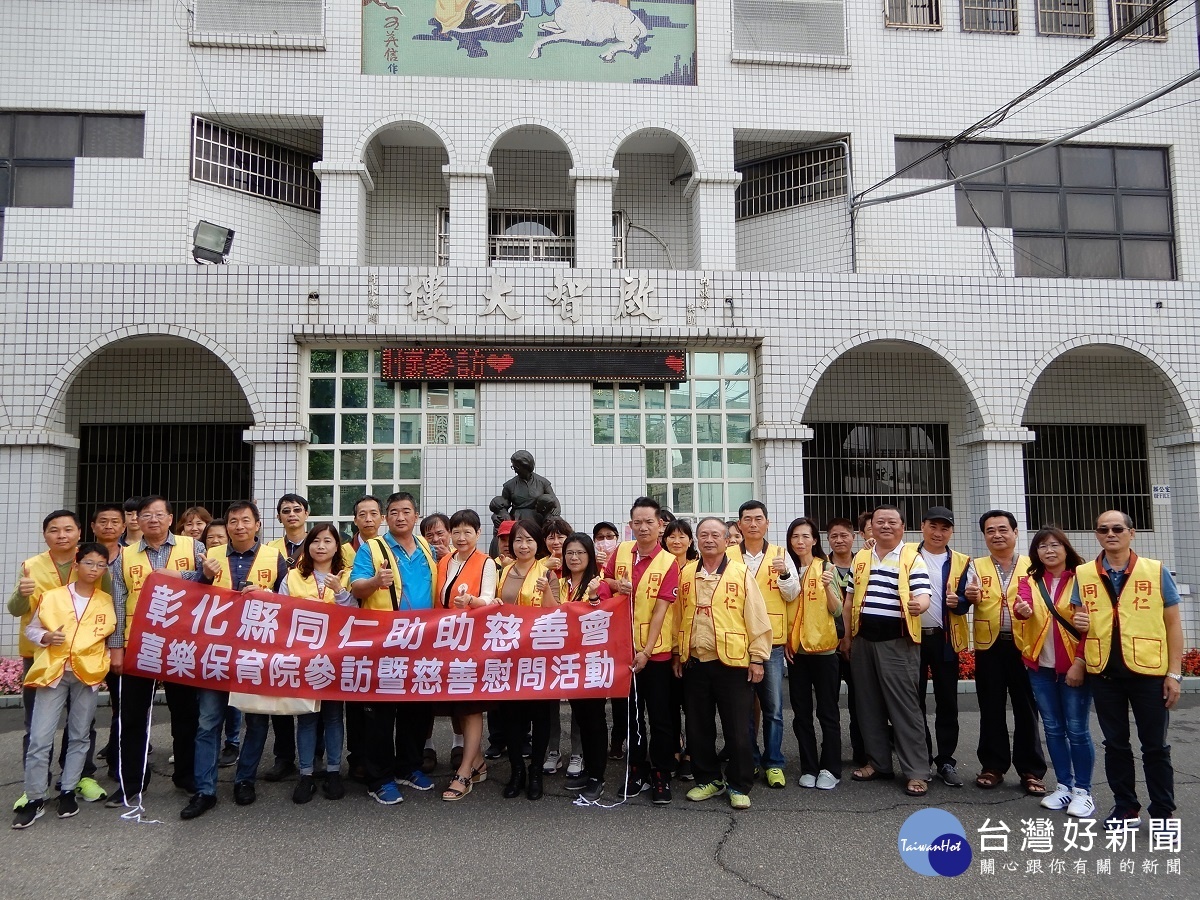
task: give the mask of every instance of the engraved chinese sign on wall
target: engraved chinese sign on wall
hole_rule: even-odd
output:
[[[477,77],[687,85],[696,85],[696,0],[363,0],[363,74],[378,75]]]

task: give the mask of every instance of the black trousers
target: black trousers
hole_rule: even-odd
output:
[[[274,715],[271,718],[271,727],[274,733],[274,757],[277,762],[288,763],[294,763],[296,759],[296,739],[295,720],[294,716]]]
[[[1153,818],[1170,818],[1176,810],[1170,746],[1167,742],[1169,715],[1162,696],[1163,677],[1136,675],[1114,678],[1088,676],[1098,720],[1104,738],[1106,778],[1114,796],[1115,805],[1128,809],[1141,809],[1136,792],[1134,759],[1130,739],[1129,715],[1131,709],[1141,745],[1142,761],[1149,801],[1148,813]]]
[[[514,773],[525,765],[522,754],[525,737],[532,730],[532,749],[529,766],[535,771],[540,772],[547,753],[551,724],[560,711],[558,700],[517,700],[505,702],[503,719],[508,757]]]
[[[799,758],[802,774],[816,775],[824,768],[840,780],[841,774],[841,734],[839,700],[840,688],[840,667],[838,654],[812,655],[797,653],[788,667],[788,681],[791,706],[794,714],[793,727],[799,746]],[[816,719],[821,728],[821,747],[818,757],[814,720],[814,697]]]
[[[572,699],[569,703],[579,729],[584,766],[584,774],[588,777],[603,781],[607,762],[607,729],[604,699],[589,698],[585,699]]]
[[[375,790],[398,776],[404,777],[420,768],[425,737],[433,717],[432,704],[416,702],[393,703],[387,702],[363,704],[366,718],[366,771],[369,788]]]
[[[1037,717],[1036,707],[1026,668],[1013,640],[998,639],[989,649],[976,651],[976,686],[980,715],[980,737],[977,753],[982,769],[1003,774],[1013,766],[1019,775],[1032,775],[1040,779],[1046,774],[1047,769]],[[1008,700],[1012,704],[1014,724],[1011,740],[1008,732],[1006,708]]]
[[[199,715],[197,688],[165,681],[164,688],[171,721],[172,748],[174,756],[174,767],[173,784],[189,791],[194,790],[195,749]]]
[[[679,718],[672,706],[675,675],[670,661],[649,661],[643,670],[635,675],[634,687],[637,703],[630,699],[628,732],[630,768],[638,777],[647,776],[647,760],[652,768],[668,777],[675,766],[675,755],[679,749]],[[649,732],[645,725],[648,718]]]
[[[847,684],[847,692],[849,723],[849,731],[853,763],[858,766],[865,765],[868,761],[862,733],[857,714],[856,703],[856,691],[849,660],[838,653],[840,679]]]
[[[106,685],[109,693],[111,718],[107,745],[101,755],[106,761],[111,775],[115,775],[119,767],[119,754],[118,733],[120,702],[120,694],[121,676],[110,672],[106,677]]]
[[[945,764],[956,765],[955,754],[959,738],[958,695],[959,665],[957,655],[947,651],[948,637],[944,629],[938,628],[931,634],[922,634],[920,671],[918,697],[922,713],[925,718],[925,736],[930,762],[938,768]],[[937,741],[937,751],[935,755],[927,715],[927,687],[931,671],[936,706],[934,729]]]
[[[150,713],[155,691],[155,680],[124,673],[121,677],[121,691],[118,765],[117,780],[127,799],[138,795],[148,783],[150,773],[146,765],[149,742]],[[194,762],[194,735],[192,757]]]
[[[745,725],[752,717],[754,696],[753,687],[747,678],[747,669],[726,666],[718,660],[703,662],[689,660],[684,670],[685,711],[688,745],[697,784],[701,785],[721,780],[721,772],[716,749],[716,718],[719,714],[728,758],[725,771],[725,780],[731,789],[748,794],[753,782],[753,759],[749,730]]]
[[[351,772],[360,766],[366,768],[367,749],[365,704],[360,702],[345,701],[345,742],[347,761]]]
[[[614,746],[619,746],[625,743],[628,738],[629,714],[629,703],[628,698],[609,698],[612,710],[612,724],[610,738],[610,743]]]

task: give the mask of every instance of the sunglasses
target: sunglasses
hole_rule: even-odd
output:
[[[1123,525],[1114,525],[1112,526],[1097,526],[1095,529],[1095,533],[1099,535],[1106,535],[1111,533],[1120,535],[1130,529]]]

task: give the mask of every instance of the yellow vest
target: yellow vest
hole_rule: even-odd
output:
[[[42,596],[47,591],[64,586],[57,568],[48,550],[24,561],[23,568],[35,582],[35,588],[29,599],[29,609],[21,616],[18,635],[19,655],[25,658],[32,658],[42,649],[27,639],[25,630],[38,606]],[[73,583],[76,578],[76,565],[72,561],[67,583]]]
[[[265,546],[276,549],[285,559],[290,559],[287,544],[286,536],[268,542]],[[301,552],[298,548],[296,559],[292,560],[290,568],[294,568]]]
[[[322,596],[318,588],[315,574],[305,577],[294,567],[288,573],[286,577],[287,592],[289,596],[304,599],[309,599],[331,604],[335,602],[336,593],[329,588],[325,588]]]
[[[382,534],[367,543],[376,575],[381,570],[385,557],[394,574],[392,587],[382,587],[361,603],[364,609],[387,611],[398,609],[403,587],[399,563]],[[426,557],[431,572],[431,590],[435,607],[437,603],[436,591],[437,583],[437,566],[430,547],[422,536],[413,534],[416,543]],[[396,605],[393,605],[393,587],[396,599]]]
[[[746,591],[745,584],[749,574],[745,564],[727,559],[724,571],[713,592],[711,609],[717,654],[723,665],[746,669],[749,665],[749,640],[745,618]],[[690,639],[696,612],[696,579],[700,560],[694,560],[686,566],[680,576],[678,599],[679,610],[678,651],[681,662],[686,662],[690,655]]]
[[[128,591],[125,608],[126,641],[130,635],[135,611],[143,584],[153,571],[148,554],[140,549],[143,541],[140,540],[133,545],[124,547],[121,554],[121,563],[125,585]],[[176,535],[165,568],[176,572],[193,571],[195,558],[195,541],[186,535]],[[222,548],[214,548],[213,553]]]
[[[634,652],[644,651],[651,620],[663,579],[676,562],[675,557],[663,548],[659,548],[657,553],[651,560],[635,590],[633,600]],[[632,582],[636,541],[621,542],[615,552],[614,569],[614,578],[618,580],[625,579]],[[651,656],[671,652],[675,628],[669,612],[654,646],[649,652]],[[627,599],[628,595],[617,595]]]
[[[1122,657],[1127,668],[1133,673],[1151,676],[1165,676],[1168,670],[1168,648],[1162,592],[1162,562],[1138,556],[1117,599]],[[1108,579],[1102,570],[1102,559],[1079,566],[1075,572],[1081,602],[1088,609],[1090,620],[1089,630],[1084,637],[1084,652],[1087,671],[1094,674],[1102,673],[1108,665],[1111,652],[1113,612],[1114,608],[1104,582]]]
[[[1017,599],[1017,591],[1021,577],[1027,576],[1030,562],[1027,556],[1018,556],[1015,569],[1008,586],[1007,594],[1002,595],[1000,574],[992,558],[989,556],[975,559],[975,568],[980,580],[981,596],[973,611],[973,631],[975,650],[986,650],[994,644],[1000,632],[1002,602],[1006,604],[1010,612]]]
[[[815,557],[802,576],[797,606],[798,608],[790,634],[790,646],[794,653],[823,653],[836,649],[838,642],[835,617],[828,610],[826,587],[821,579],[827,562]]]
[[[768,615],[772,628],[772,645],[777,646],[784,644],[790,634],[797,615],[798,603],[786,601],[779,589],[779,575],[771,567],[772,561],[777,558],[785,558],[785,548],[775,545],[768,545],[755,577],[766,604]],[[726,554],[729,559],[740,564],[745,564],[741,544],[728,549]]]
[[[543,596],[541,592],[537,591],[535,586],[538,579],[547,575],[549,568],[543,560],[536,560],[523,580],[516,604],[518,606],[529,606],[538,607],[542,606]],[[497,586],[497,597],[501,596],[505,581],[515,565],[515,561],[504,567],[498,579]]]
[[[48,631],[62,630],[66,638],[62,645],[39,647],[32,666],[25,679],[26,687],[47,687],[63,675],[68,660],[76,677],[84,684],[93,686],[103,682],[109,670],[110,660],[106,640],[115,630],[116,616],[111,596],[96,587],[88,601],[82,617],[77,619],[70,588],[63,586],[44,592],[38,608],[38,617]]]
[[[956,612],[943,605],[942,625],[944,633],[948,633],[954,652],[960,653],[970,647],[970,629],[968,621],[968,608],[963,593],[966,585],[965,576],[972,560],[968,555],[948,548],[950,556],[950,568],[948,580],[951,591],[959,596],[959,605]],[[941,578],[941,572],[934,573],[930,571],[931,582]],[[942,584],[943,592],[948,586]]]
[[[269,591],[273,589],[279,574],[278,566],[280,553],[277,548],[266,545],[260,545],[248,574],[247,583]],[[224,545],[210,549],[207,557],[220,563],[220,571],[212,582],[214,586],[233,589],[231,571],[228,561],[228,550],[231,545]]]
[[[1069,655],[1073,658],[1078,644],[1078,639],[1054,619],[1047,606],[1046,601],[1054,602],[1053,597],[1042,590],[1042,585],[1027,575],[1031,594],[1032,613],[1029,618],[1022,620],[1013,617],[1013,629],[1014,641],[1025,659],[1035,666],[1046,640],[1051,636],[1051,624],[1057,626]],[[1067,622],[1071,622],[1074,612],[1071,604],[1073,571],[1067,571],[1062,575],[1059,599],[1054,608]]]
[[[909,578],[912,567],[919,555],[917,543],[906,543],[901,545],[899,560],[899,577],[898,581],[900,605],[910,638],[916,643],[921,643],[921,634],[920,614],[912,615],[907,612],[907,607],[911,594]],[[862,548],[855,556],[853,566],[854,591],[852,603],[850,629],[849,633],[852,638],[858,633],[862,608],[875,556],[873,548]]]

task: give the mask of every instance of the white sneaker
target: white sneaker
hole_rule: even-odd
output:
[[[830,790],[834,788],[839,784],[840,780],[827,770],[822,769],[816,779],[814,787],[824,790]]]
[[[1095,810],[1095,804],[1093,799],[1088,790],[1080,788],[1073,788],[1072,795],[1070,803],[1067,808],[1067,814],[1074,817],[1083,818],[1091,817]]]
[[[571,778],[577,777],[581,775],[583,770],[583,759],[581,755],[571,755],[566,771],[566,777]]]
[[[817,787],[817,777],[810,774],[803,774],[799,780],[799,786],[803,788],[813,788]]]
[[[546,774],[553,774],[557,772],[561,766],[560,755],[558,750],[553,750],[548,753],[545,761],[543,765],[543,772]]]
[[[1046,796],[1041,800],[1040,805],[1044,808],[1052,810],[1061,810],[1066,809],[1072,800],[1072,790],[1059,785],[1054,792]]]

